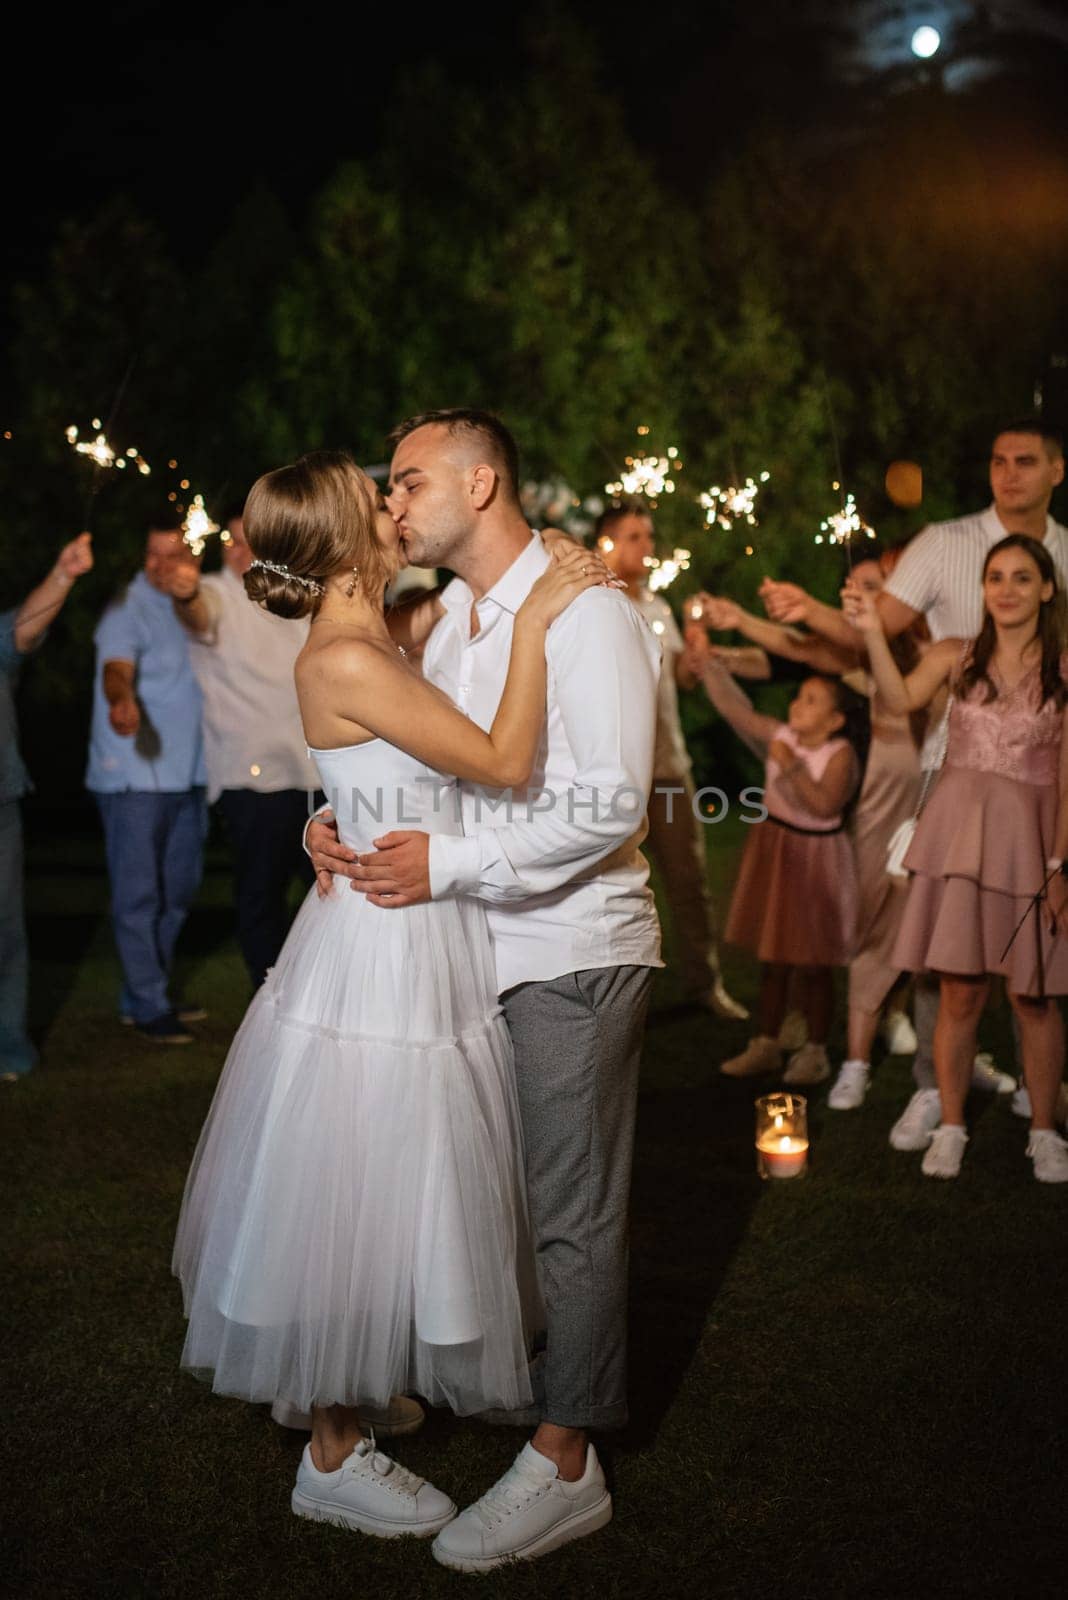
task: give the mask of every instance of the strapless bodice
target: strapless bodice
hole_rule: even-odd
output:
[[[432,834],[462,834],[455,779],[440,773],[384,740],[374,739],[357,745],[328,750],[308,748],[317,767],[328,804],[334,809],[342,842],[359,852],[373,849],[373,840],[394,829],[417,829]]]

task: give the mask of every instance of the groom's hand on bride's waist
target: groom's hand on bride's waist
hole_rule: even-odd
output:
[[[429,870],[429,835],[420,831],[395,831],[374,840],[375,851],[358,856],[355,868],[346,869],[346,874],[352,878],[352,888],[365,894],[369,902],[388,909],[428,902],[431,898]]]

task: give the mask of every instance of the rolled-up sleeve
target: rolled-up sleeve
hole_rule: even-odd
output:
[[[463,838],[435,835],[429,843],[432,898],[467,894],[499,905],[550,893],[605,860],[637,835],[643,824],[652,777],[657,688],[660,666],[659,645],[632,604],[616,591],[593,590],[580,597],[554,624],[547,635],[550,704],[555,702],[576,767],[568,785],[512,805],[523,817]]]
[[[15,643],[15,628],[19,607],[0,614],[0,671],[7,672],[14,670],[23,658]]]

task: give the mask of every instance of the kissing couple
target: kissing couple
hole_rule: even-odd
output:
[[[317,881],[235,1037],[189,1173],[174,1254],[189,1326],[181,1363],[222,1393],[310,1417],[311,1434],[291,1498],[295,1513],[381,1536],[434,1536],[433,1555],[445,1565],[474,1573],[545,1553],[608,1523],[613,1506],[590,1434],[626,1423],[627,1216],[641,1040],[660,935],[641,844],[652,766],[660,645],[598,556],[563,539],[548,549],[521,513],[515,440],[491,413],[460,409],[423,413],[396,428],[387,495],[343,453],[319,451],[259,479],[247,499],[244,524],[255,558],[244,582],[250,599],[278,615],[313,619],[295,671],[304,730],[334,811],[307,828]],[[500,1411],[535,1428],[511,1469],[466,1510],[377,1448],[371,1420],[408,1392],[462,1415]],[[441,592],[384,612],[384,590],[408,562],[456,575]]]

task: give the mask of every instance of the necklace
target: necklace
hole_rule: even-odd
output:
[[[374,642],[376,637],[358,625],[345,622],[333,618],[320,616],[313,619],[313,623],[325,623],[341,627],[357,633]],[[398,644],[387,635],[387,640],[400,654],[403,658],[407,659],[407,652],[404,647]]]

